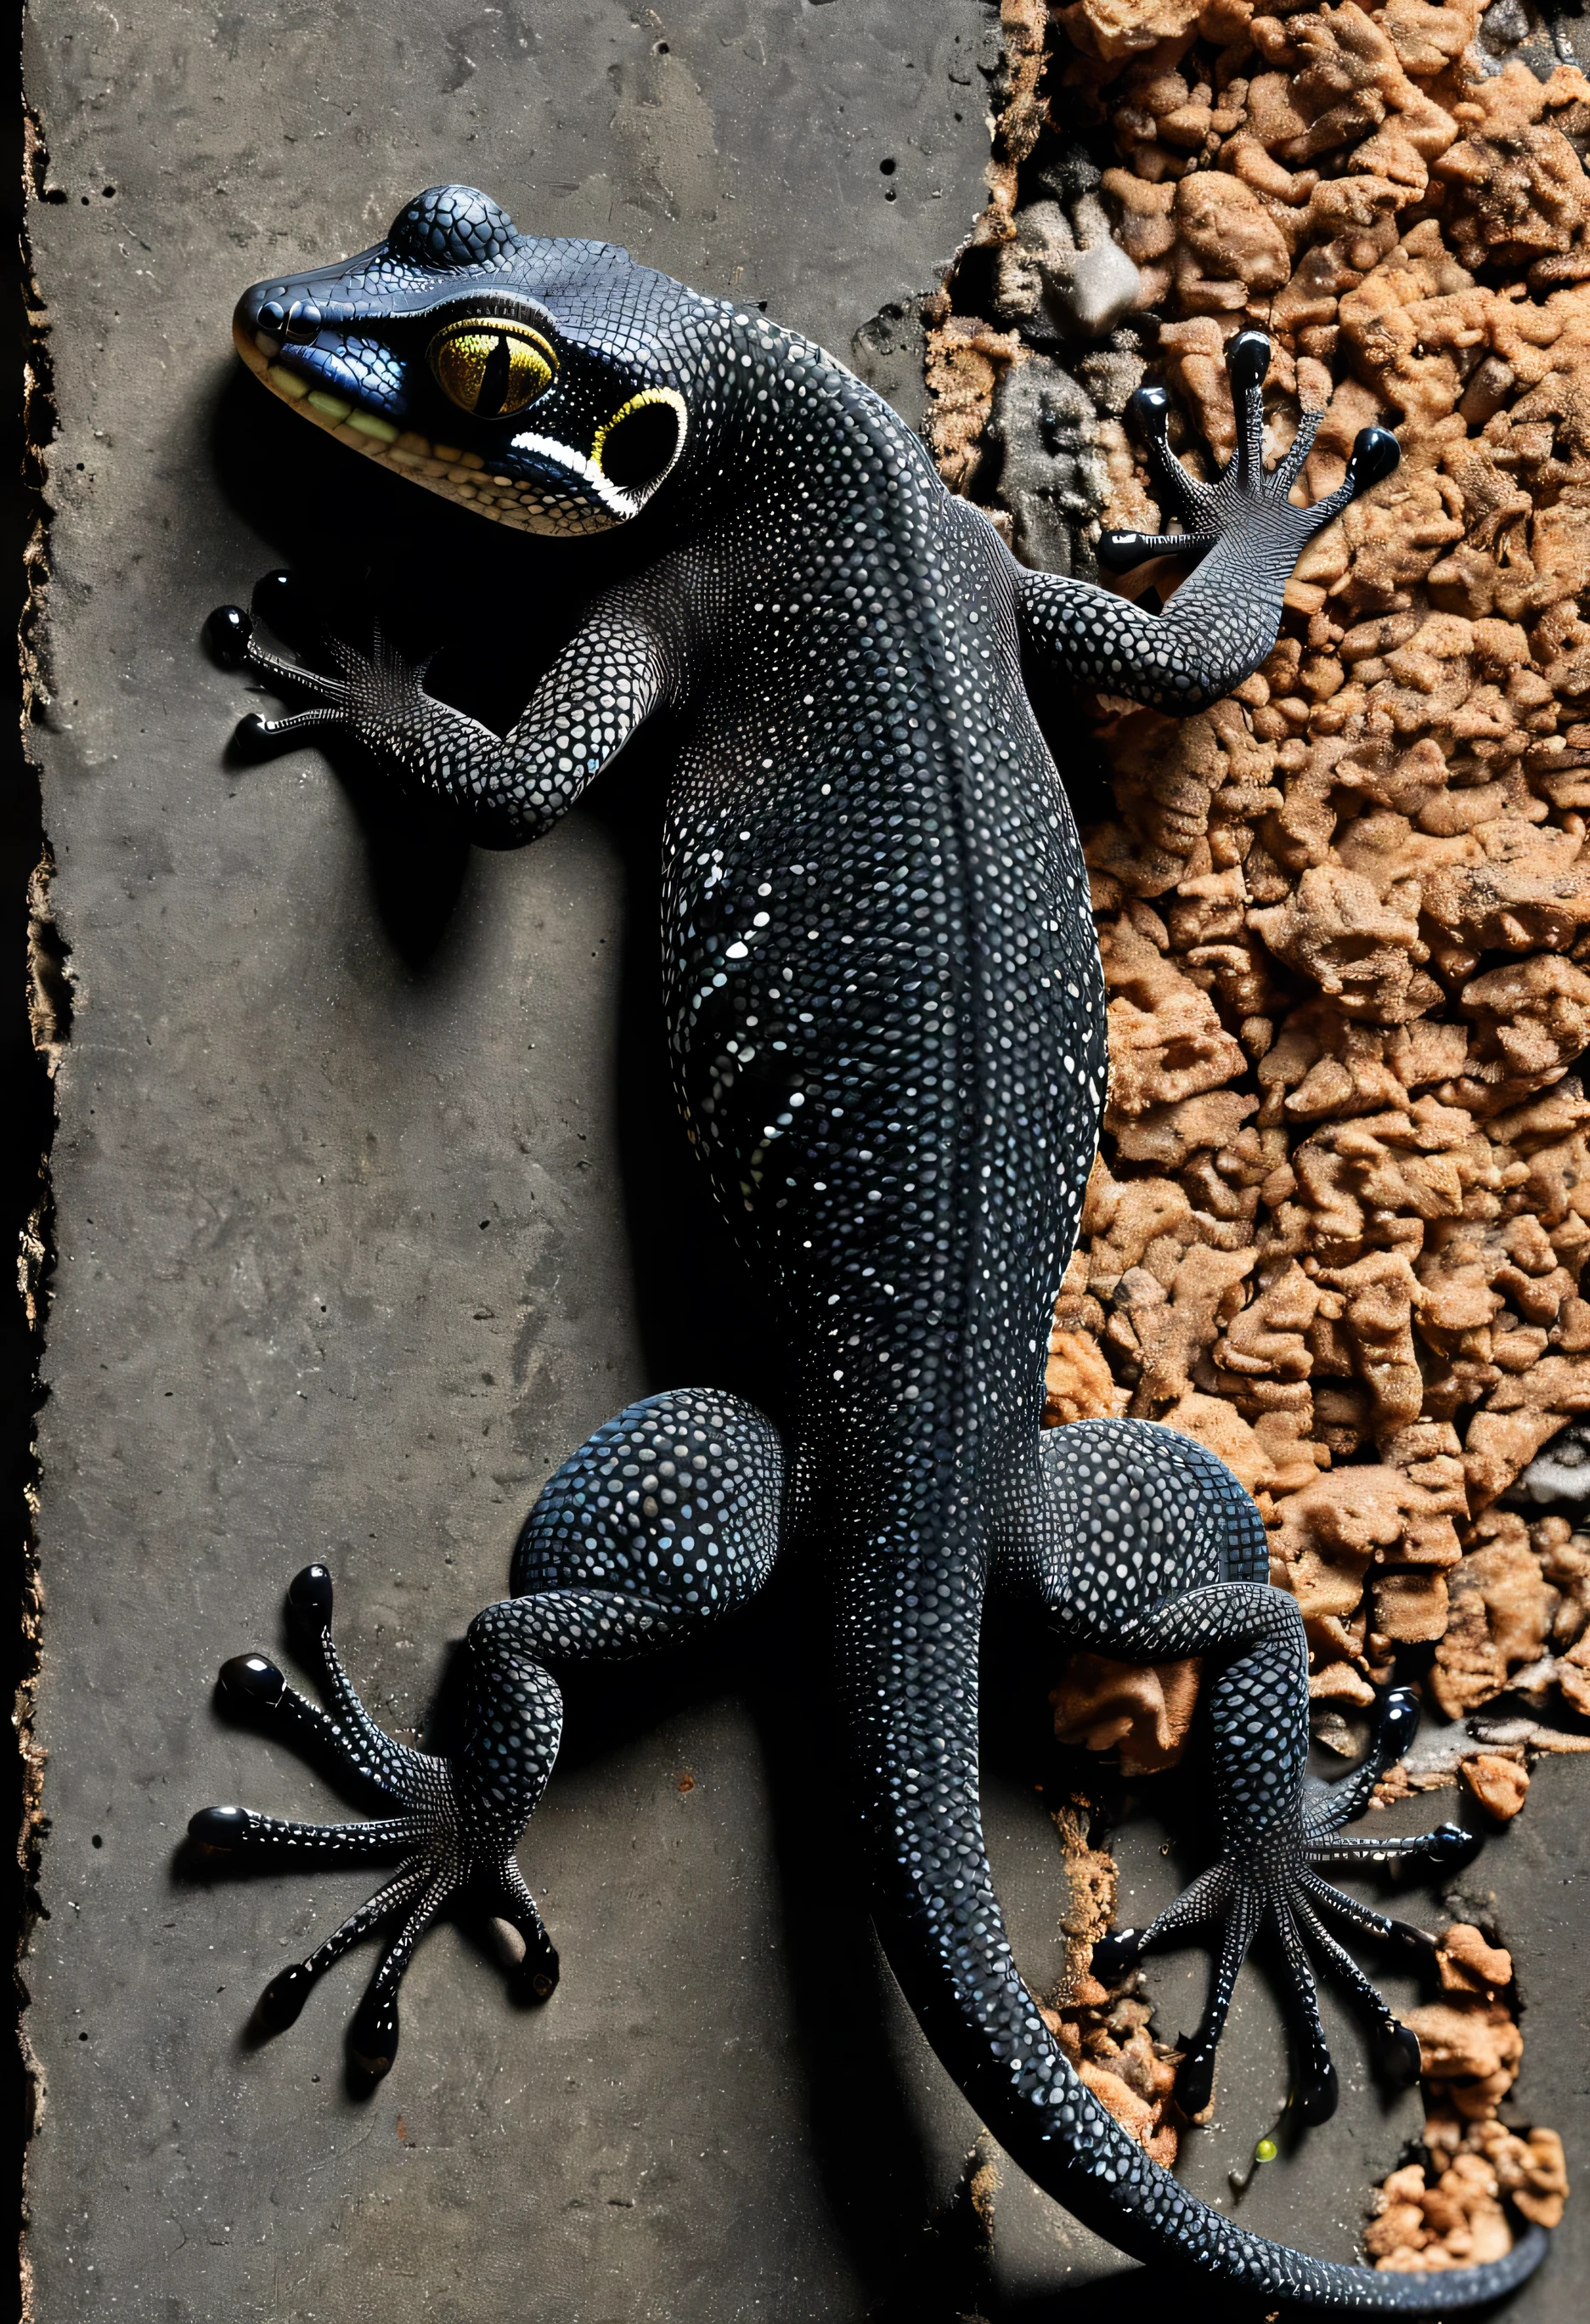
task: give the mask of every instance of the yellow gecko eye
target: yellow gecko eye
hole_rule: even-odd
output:
[[[558,367],[556,353],[545,340],[524,326],[492,318],[455,321],[437,336],[427,349],[427,360],[439,386],[455,405],[478,417],[492,418],[520,411],[547,390]]]

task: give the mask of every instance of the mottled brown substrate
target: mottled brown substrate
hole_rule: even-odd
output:
[[[1385,1797],[1462,1775],[1473,1799],[1499,1820],[1519,1812],[1538,1748],[1590,1747],[1590,1537],[1500,1505],[1539,1450],[1590,1406],[1590,1107],[1575,1068],[1590,1038],[1590,83],[1567,65],[1545,78],[1484,54],[1474,0],[1302,8],[1219,0],[1005,0],[1010,61],[979,246],[1014,243],[1046,189],[1044,130],[1090,124],[1115,149],[1101,190],[1152,312],[1126,331],[1174,396],[1193,470],[1231,449],[1224,343],[1249,325],[1272,336],[1268,456],[1286,447],[1302,406],[1330,405],[1306,473],[1310,498],[1334,488],[1357,429],[1394,428],[1402,466],[1304,553],[1273,656],[1229,700],[1181,723],[1108,697],[1092,702],[1116,810],[1086,835],[1109,1001],[1112,1092],[1083,1232],[1057,1312],[1046,1385],[1052,1422],[1126,1412],[1185,1429],[1223,1454],[1256,1494],[1271,1530],[1273,1577],[1303,1605],[1321,1710],[1351,1714],[1394,1674],[1422,1680],[1433,1710],[1458,1720],[1512,1688],[1529,1710],[1390,1777]],[[1554,2135],[1504,2132],[1494,2113],[1516,2071],[1519,2038],[1493,1948],[1493,1971],[1415,2016],[1425,2051],[1431,2161],[1388,2181],[1370,2246],[1382,2266],[1468,2264],[1506,2246],[1499,2190],[1532,2218],[1554,2218],[1566,2184]],[[930,332],[931,440],[955,488],[993,493],[1013,374],[1053,354],[1000,300],[995,263],[987,318],[942,306]],[[1147,1771],[1177,1755],[1193,1697],[1185,1673],[1130,1674],[1089,1656],[1055,1691],[1059,1731]],[[1164,519],[1126,433],[1102,401],[1088,440],[1098,524],[1157,532]],[[1172,589],[1180,568],[1162,564],[1127,585]],[[1477,1939],[1450,1931],[1443,1964]]]

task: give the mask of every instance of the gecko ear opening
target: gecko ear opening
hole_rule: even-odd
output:
[[[609,482],[621,490],[633,491],[659,484],[676,460],[685,438],[687,415],[683,399],[673,390],[648,390],[631,399],[596,433],[592,457]]]

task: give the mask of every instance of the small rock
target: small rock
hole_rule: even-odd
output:
[[[1479,1804],[1499,1821],[1509,1821],[1522,1808],[1530,1785],[1530,1775],[1522,1765],[1494,1753],[1482,1752],[1463,1760],[1460,1769],[1461,1777]]]
[[[995,313],[1001,322],[1016,325],[1030,342],[1041,346],[1064,339],[1099,339],[1144,303],[1142,279],[1135,263],[1112,238],[1107,219],[1096,195],[1087,194],[1077,199],[1070,217],[1058,201],[1034,202],[1016,215],[1014,237],[999,246],[995,263]]]
[[[1514,1489],[1514,1497],[1540,1508],[1581,1504],[1590,1499],[1590,1425],[1577,1420],[1557,1434],[1522,1471]]]
[[[1438,1963],[1442,1987],[1448,1991],[1491,1994],[1504,1989],[1512,1980],[1512,1955],[1503,1947],[1489,1945],[1478,1927],[1459,1921],[1446,1932],[1438,1949]]]

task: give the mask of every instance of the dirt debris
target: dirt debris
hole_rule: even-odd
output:
[[[1052,568],[1088,572],[1099,523],[1160,528],[1147,470],[1119,419],[1146,368],[1171,387],[1191,466],[1230,448],[1224,343],[1249,323],[1270,332],[1269,451],[1284,448],[1304,408],[1328,408],[1306,474],[1310,493],[1332,489],[1360,426],[1394,427],[1403,465],[1309,549],[1274,652],[1231,699],[1181,722],[1105,696],[1092,704],[1114,809],[1085,832],[1108,997],[1112,1083],[1104,1142],[1051,1346],[1046,1416],[1055,1423],[1121,1412],[1179,1424],[1201,1403],[1231,1407],[1273,1535],[1275,1575],[1306,1603],[1319,1699],[1361,1707],[1392,1674],[1424,1675],[1447,1716],[1468,1716],[1529,1672],[1536,1712],[1577,1730],[1590,1699],[1582,1592],[1573,1637],[1548,1636],[1565,1590],[1522,1536],[1500,1537],[1488,1519],[1565,1428],[1589,1411],[1590,1103],[1572,1069],[1590,1042],[1590,626],[1579,614],[1590,564],[1590,82],[1567,64],[1544,78],[1476,49],[1474,0],[1254,12],[1244,0],[1086,0],[1049,11],[1011,0],[993,198],[977,233],[982,313],[955,312],[953,284],[931,330],[934,447],[950,482],[995,505],[1019,552]],[[1135,301],[1089,335],[1059,307],[1104,217],[1136,276]]]
[[[1056,1740],[1096,1751],[1118,1750],[1122,1773],[1128,1778],[1163,1771],[1180,1761],[1197,1703],[1200,1663],[1198,1657],[1158,1665],[1131,1665],[1086,1652],[1071,1656],[1063,1679],[1051,1694]]]
[[[1497,1822],[1508,1821],[1521,1810],[1528,1794],[1530,1776],[1521,1751],[1517,1756],[1496,1752],[1481,1752],[1466,1757],[1461,1762],[1460,1776],[1474,1798]]]
[[[1505,2194],[1526,2218],[1543,2227],[1556,2227],[1561,2218],[1568,2186],[1560,2140],[1549,2129],[1514,2134],[1493,2118],[1467,2123],[1454,2114],[1432,2112],[1424,2133],[1429,2163],[1411,2163],[1393,2173],[1376,2192],[1379,2208],[1365,2234],[1365,2245],[1377,2268],[1413,2273],[1475,2265],[1507,2254],[1512,2239],[1501,2199]]]
[[[1523,2044],[1506,1997],[1513,1975],[1511,1956],[1472,1924],[1458,1923],[1447,1930],[1436,1955],[1443,1998],[1410,2013],[1408,2022],[1420,2040],[1428,2101],[1423,2162],[1410,2161],[1374,2191],[1374,2212],[1365,2240],[1378,2268],[1415,2272],[1475,2264],[1511,2249],[1512,2235],[1502,2200],[1506,2197],[1527,2220],[1549,2227],[1559,2224],[1568,2190],[1561,2140],[1549,2129],[1512,2130],[1498,2120],[1498,2111],[1516,2079]]]
[[[1066,1949],[1066,1969],[1054,1992],[1039,1998],[1040,2015],[1090,2090],[1154,2160],[1170,2169],[1177,2157],[1181,2117],[1174,2106],[1174,2080],[1181,2052],[1153,2037],[1150,2028],[1153,2006],[1126,1985],[1110,1990],[1091,1975],[1092,1947],[1109,1927],[1116,1908],[1117,1877],[1113,1858],[1090,1843],[1091,1805],[1080,1794],[1053,1811],[1066,1878],[1067,1900],[1061,1917]]]

